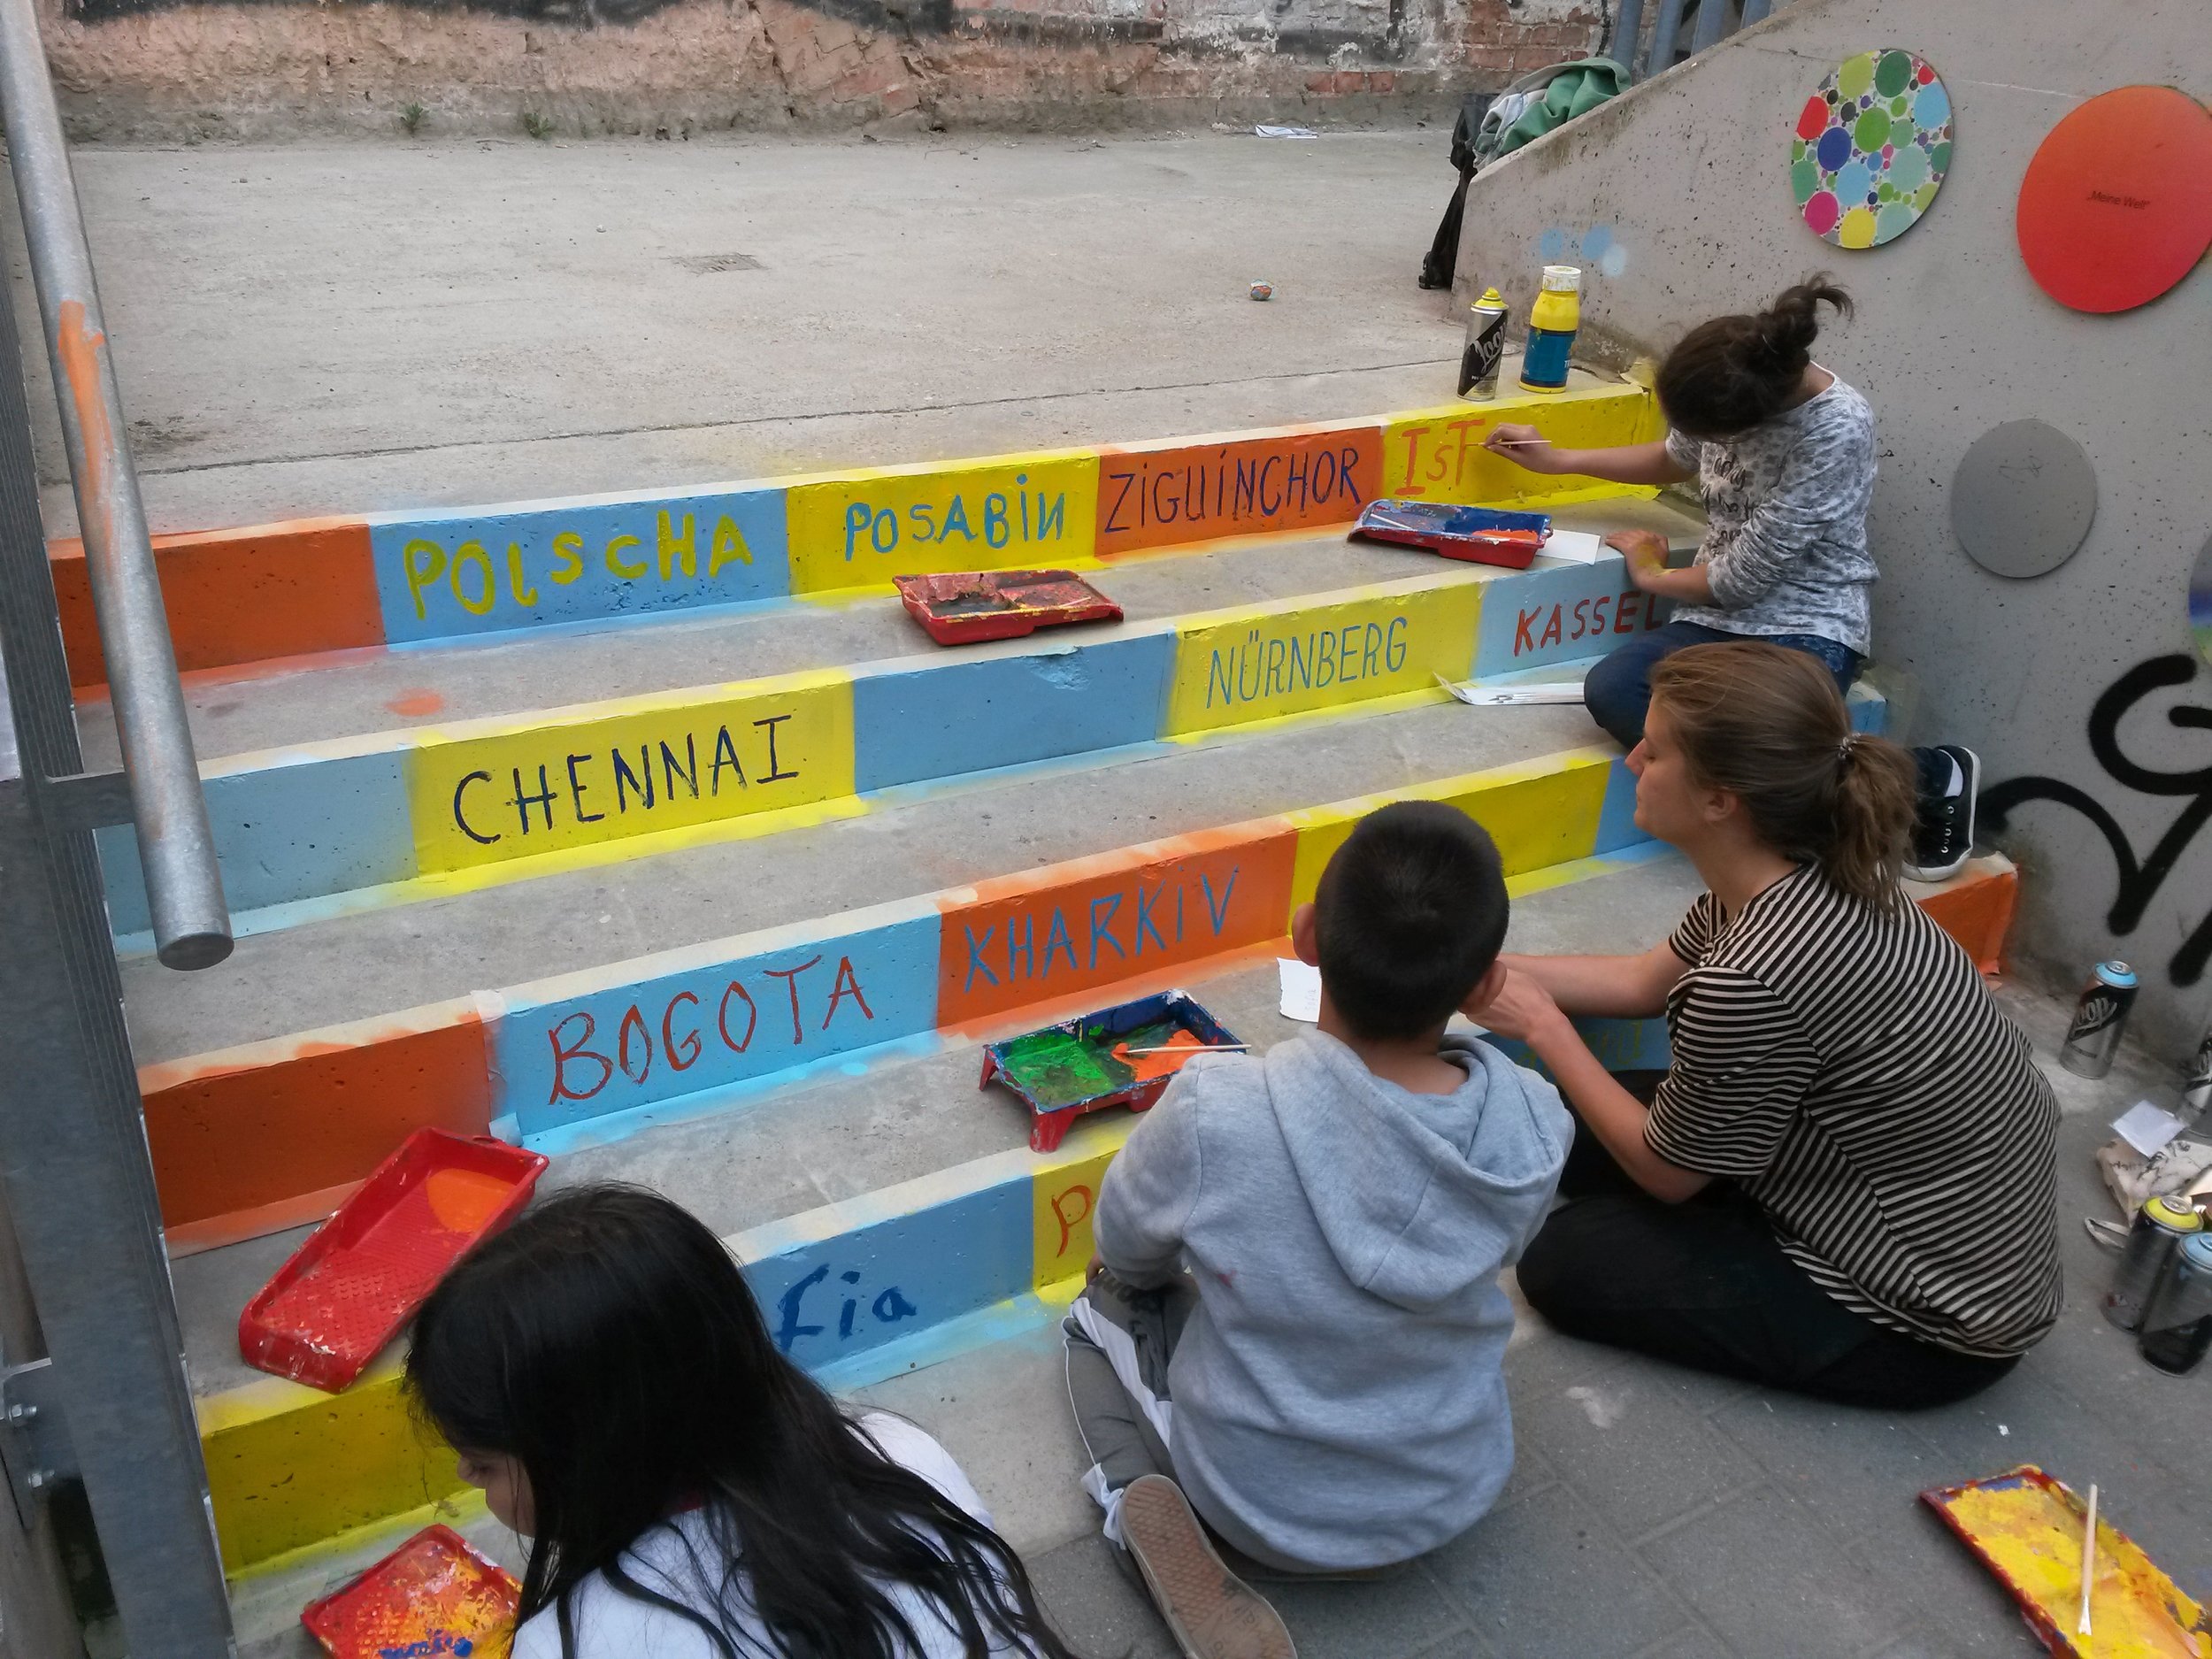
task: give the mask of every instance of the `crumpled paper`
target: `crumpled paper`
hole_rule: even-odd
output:
[[[2139,1209],[2152,1196],[2212,1189],[2212,1142],[2200,1130],[2179,1134],[2147,1160],[2117,1136],[2097,1150],[2093,1158],[2124,1223],[2131,1223]]]

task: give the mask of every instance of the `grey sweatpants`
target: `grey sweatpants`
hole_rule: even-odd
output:
[[[1119,1545],[1119,1494],[1143,1474],[1176,1475],[1169,1449],[1172,1431],[1172,1408],[1168,1382],[1169,1360],[1197,1299],[1187,1278],[1156,1290],[1133,1290],[1110,1273],[1103,1273],[1079,1296],[1064,1320],[1066,1379],[1071,1409],[1090,1463],[1083,1475],[1083,1486],[1106,1514],[1105,1533]]]

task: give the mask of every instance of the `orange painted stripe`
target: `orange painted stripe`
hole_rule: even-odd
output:
[[[1993,872],[1964,875],[1920,896],[1917,901],[1923,910],[1962,945],[1985,974],[2001,972],[2003,949],[2018,896],[2017,870],[2007,869]]]
[[[323,518],[153,538],[156,563],[180,669],[189,671],[385,643],[366,523],[348,518]],[[72,538],[50,544],[49,554],[73,685],[101,685],[106,677],[81,542]]]
[[[1383,428],[1371,421],[1363,424],[1315,427],[1248,437],[1198,438],[1100,447],[1097,551],[1100,556],[1250,534],[1270,534],[1349,523],[1378,492],[1382,469]]]
[[[1125,981],[1151,969],[1175,967],[1281,936],[1286,926],[1294,870],[1298,832],[1284,819],[1269,818],[1102,854],[983,883],[942,902],[937,1015],[939,1029],[953,1033],[1013,1010]]]
[[[150,1068],[142,1074],[147,1128],[165,1226],[202,1228],[219,1217],[319,1201],[323,1190],[361,1180],[414,1129],[433,1125],[462,1134],[487,1133],[493,1104],[489,1044],[479,1014],[449,1005],[348,1029],[345,1041],[313,1039],[261,1045],[204,1064]]]

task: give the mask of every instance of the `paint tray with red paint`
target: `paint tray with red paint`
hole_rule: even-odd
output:
[[[985,1047],[980,1087],[999,1080],[1026,1104],[1032,1112],[1031,1147],[1041,1153],[1056,1149],[1076,1117],[1121,1104],[1141,1113],[1156,1102],[1181,1066],[1195,1054],[1244,1047],[1196,1001],[1179,990],[1143,998]]]
[[[949,645],[1019,637],[1042,627],[1123,619],[1123,608],[1067,570],[1015,570],[895,577],[895,583],[906,608],[938,643]]]
[[[488,1137],[463,1138],[433,1127],[413,1133],[303,1246],[243,1310],[239,1325],[240,1353],[250,1364],[333,1394],[348,1387],[411,1315],[450,1265],[475,1242],[506,1225],[526,1206],[548,1158]]]
[[[451,1528],[439,1524],[425,1529],[339,1591],[308,1604],[301,1621],[332,1659],[441,1659],[505,1655],[518,1606],[518,1586],[510,1575],[475,1551]]]
[[[2001,1474],[1919,1494],[2013,1596],[2032,1632],[2050,1653],[2086,1659],[2212,1659],[2212,1629],[2203,1609],[2149,1559],[2132,1540],[2100,1516],[2091,1578],[2091,1634],[2078,1634],[2086,1502],[2077,1494],[2035,1465],[2024,1465]]]
[[[1377,499],[1363,509],[1350,534],[1356,538],[1418,547],[1454,559],[1489,564],[1513,569],[1527,569],[1552,533],[1549,515],[1406,500]]]

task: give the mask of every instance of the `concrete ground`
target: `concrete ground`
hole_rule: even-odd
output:
[[[832,463],[894,462],[1380,411],[1449,397],[1458,340],[1444,300],[1413,281],[1454,182],[1442,130],[1415,128],[1294,140],[1200,137],[552,142],[442,141],[78,151],[74,163],[152,525],[176,531],[297,515],[725,480]],[[61,534],[74,521],[43,380],[33,388],[50,523]],[[39,339],[13,211],[0,212],[24,339]],[[1267,304],[1247,297],[1254,279],[1276,284]]]

